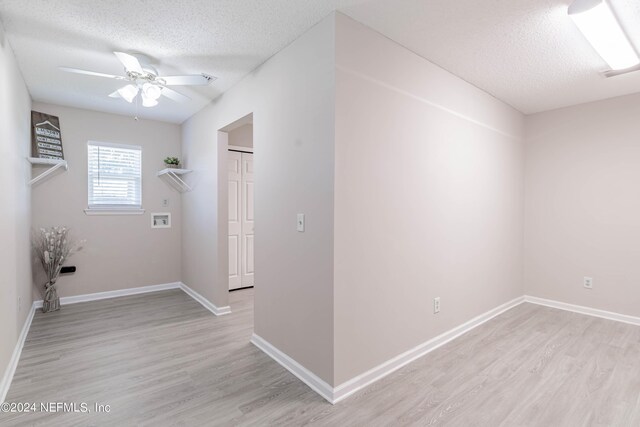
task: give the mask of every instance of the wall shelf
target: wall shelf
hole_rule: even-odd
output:
[[[27,160],[33,165],[37,165],[50,166],[47,170],[39,175],[33,178],[29,181],[29,185],[33,185],[49,176],[57,170],[63,168],[64,170],[68,170],[68,164],[66,160],[40,158],[28,157]]]
[[[178,191],[183,192],[192,190],[190,186],[181,178],[181,174],[182,175],[192,172],[192,170],[184,169],[170,168],[161,169],[157,174],[158,177],[166,176]]]

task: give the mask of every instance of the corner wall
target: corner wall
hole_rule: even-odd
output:
[[[522,115],[514,109],[375,32],[343,15],[337,14],[336,51],[336,120],[334,300],[335,370],[333,385],[338,385],[485,312],[522,295],[523,195],[523,168]],[[441,313],[433,315],[434,297],[441,297]]]
[[[70,228],[73,238],[86,240],[83,250],[70,257],[69,263],[78,267],[77,273],[63,276],[58,283],[59,296],[72,296],[181,281],[181,194],[173,189],[168,183],[155,174],[164,167],[163,159],[168,156],[180,156],[180,125],[142,119],[135,121],[132,117],[34,102],[33,110],[59,116],[65,157],[69,165],[68,171],[56,173],[32,188],[32,223],[34,228],[64,225]],[[142,146],[142,206],[145,211],[143,215],[86,215],[84,211],[88,205],[87,160],[87,144],[89,140]],[[151,216],[152,212],[170,212],[172,216],[172,229],[151,229]],[[34,267],[39,291],[44,280],[40,265]],[[162,207],[163,199],[169,199],[169,207]],[[42,173],[41,168],[34,167],[34,174]]]
[[[188,179],[194,190],[183,195],[183,282],[219,307],[228,305],[227,186],[226,134],[217,130],[253,112],[255,189],[255,333],[327,382],[333,378],[333,208],[335,32],[334,19],[332,14],[274,56],[231,89],[183,124],[183,155],[186,166],[194,171]],[[307,227],[304,234],[296,231],[296,213],[306,213]]]
[[[0,376],[1,379],[10,360],[19,334],[22,329],[32,304],[31,291],[30,213],[30,188],[28,184],[30,177],[30,165],[26,159],[30,151],[30,123],[31,99],[15,60],[14,54],[5,37],[3,28],[0,24],[0,156],[2,163],[0,170],[0,182],[2,186],[0,193]],[[5,384],[0,381],[0,394]]]
[[[525,293],[529,295],[634,316],[640,316],[640,292],[637,287],[640,274],[640,190],[640,93],[527,116],[526,124]],[[593,289],[583,288],[583,280],[585,276],[594,278]]]

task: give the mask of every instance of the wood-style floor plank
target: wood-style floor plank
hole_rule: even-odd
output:
[[[85,402],[111,405],[110,413],[1,413],[1,426],[43,425],[52,426],[163,426],[168,425],[273,426],[412,426],[640,426],[640,327],[528,304],[520,305],[399,370],[340,403],[332,406],[249,342],[253,327],[253,289],[230,293],[233,314],[216,318],[180,290],[175,290],[65,306],[58,313],[36,314],[6,401],[13,402]]]

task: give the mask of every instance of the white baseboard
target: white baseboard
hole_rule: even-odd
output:
[[[217,307],[201,295],[183,283],[180,283],[180,288],[186,293],[208,310],[217,316],[228,314],[232,313],[231,312],[230,306]]]
[[[422,356],[510,309],[522,303],[526,302],[574,312],[640,326],[640,317],[636,317],[592,308],[529,296],[523,296],[517,298],[491,310],[412,349],[338,386],[333,389],[333,404],[345,398]]]
[[[121,297],[173,289],[180,289],[186,293],[203,306],[217,316],[231,313],[230,306],[221,307],[217,307],[206,299],[204,297],[181,282],[170,283],[118,290],[64,297],[60,297],[60,304],[65,305],[91,301]],[[34,301],[36,308],[41,308],[43,303],[42,300]]]
[[[22,350],[36,310],[36,305],[34,301],[31,307],[17,341],[11,358],[0,383],[0,404],[4,402],[8,392],[19,361]]]
[[[331,403],[335,403],[333,395],[333,388],[328,384],[306,368],[264,339],[254,333],[250,341],[257,347],[290,372],[321,396]]]
[[[158,291],[181,288],[181,282],[173,282],[170,283],[140,287],[123,289],[111,291],[100,292],[96,293],[79,295],[60,298],[60,304],[65,305],[98,300],[114,298]],[[38,308],[42,306],[42,299],[34,302]]]
[[[459,326],[444,333],[373,368],[368,371],[341,384],[336,387],[332,387],[296,361],[254,333],[251,342],[310,387],[329,402],[335,404],[369,385],[443,345],[476,327],[512,308],[524,302],[524,297],[518,297],[470,320]]]
[[[425,342],[343,383],[334,388],[333,393],[333,403],[338,402],[353,394],[374,382],[390,374],[404,366],[436,349],[484,323],[510,309],[524,302],[524,297],[519,297],[490,310],[460,325]]]
[[[525,302],[536,304],[577,313],[621,322],[640,326],[640,317],[637,317],[598,309],[561,302],[526,295],[524,298]]]

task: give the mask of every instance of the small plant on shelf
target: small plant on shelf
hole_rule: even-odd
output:
[[[180,162],[179,158],[175,157],[166,157],[164,161],[165,165],[170,168],[177,168],[180,166]]]

